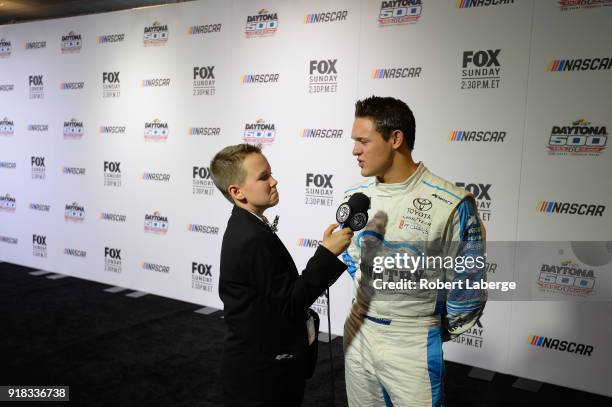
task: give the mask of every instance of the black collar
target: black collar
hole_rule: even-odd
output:
[[[239,218],[246,219],[246,220],[271,233],[270,226],[266,225],[262,220],[252,213],[247,210],[236,205],[234,205],[232,212],[232,216]]]

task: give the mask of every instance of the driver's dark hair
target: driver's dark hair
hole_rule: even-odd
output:
[[[398,99],[387,97],[370,96],[362,100],[358,100],[355,105],[355,118],[368,118],[372,120],[375,126],[375,130],[381,134],[385,140],[388,140],[393,131],[400,130],[403,132],[406,145],[410,150],[414,150],[415,136],[415,119],[413,113],[406,103]]]

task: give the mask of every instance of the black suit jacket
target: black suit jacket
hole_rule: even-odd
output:
[[[243,406],[298,405],[302,398],[307,365],[307,349],[306,310],[342,273],[347,268],[335,255],[322,246],[318,248],[300,277],[290,254],[277,236],[261,220],[242,208],[234,206],[223,239],[221,253],[219,293],[224,305],[224,317],[228,328],[222,364],[222,378],[226,406]]]

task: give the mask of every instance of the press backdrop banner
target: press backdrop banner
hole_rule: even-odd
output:
[[[350,140],[355,100],[372,95],[399,97],[411,106],[417,121],[415,156],[437,174],[474,193],[487,232],[489,281],[520,280],[522,293],[517,302],[492,295],[480,323],[464,335],[445,345],[445,358],[470,365],[610,396],[612,317],[611,230],[612,168],[608,146],[612,85],[612,1],[455,0],[333,1],[195,1],[195,2],[0,27],[0,260],[220,308],[218,289],[220,244],[231,206],[211,183],[209,164],[213,154],[225,146],[242,142],[261,144],[279,182],[280,204],[268,213],[280,215],[279,234],[301,269],[312,255],[346,190],[361,179]],[[347,273],[330,289],[332,333],[341,334],[352,296],[352,280]],[[327,296],[321,296],[314,305],[327,331]]]

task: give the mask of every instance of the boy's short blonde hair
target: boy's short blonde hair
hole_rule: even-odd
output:
[[[246,176],[246,172],[243,167],[243,162],[248,155],[255,153],[261,154],[261,149],[256,146],[248,144],[239,144],[228,146],[224,148],[215,155],[210,164],[211,175],[215,185],[230,203],[235,204],[228,191],[228,187],[233,184],[240,185],[245,181]]]

